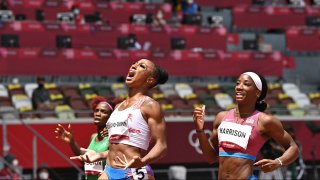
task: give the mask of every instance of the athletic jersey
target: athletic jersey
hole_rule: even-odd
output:
[[[119,107],[126,101],[124,101],[114,110],[109,119],[106,126],[107,126],[109,134],[109,143],[118,143],[130,145],[136,147],[147,150],[149,146],[149,142],[151,138],[150,131],[149,127],[146,121],[143,117],[140,108],[143,103],[149,97],[145,96],[139,100],[132,106],[123,110],[119,111]]]
[[[96,180],[98,179],[98,175],[103,172],[106,162],[105,160],[100,160],[102,161],[99,161],[91,163],[87,163],[85,162],[84,166],[86,177],[86,179],[91,180]],[[103,152],[107,150],[108,150],[109,142],[107,137],[105,137],[102,141],[98,142],[95,140],[98,134],[95,134],[92,138],[90,143],[88,147],[88,149],[93,150],[97,152]]]
[[[236,109],[231,109],[222,120],[218,128],[219,152],[219,156],[237,157],[242,158],[249,159],[254,161],[255,160],[260,148],[264,144],[265,140],[260,134],[258,127],[258,123],[260,112],[256,111],[250,116],[246,118],[241,124],[236,123],[236,119],[234,113]]]

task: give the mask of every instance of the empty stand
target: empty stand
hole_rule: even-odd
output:
[[[0,16],[8,22],[0,26],[1,44],[0,57],[6,61],[0,61],[0,72],[5,74],[31,74],[70,75],[74,76],[83,75],[95,75],[104,76],[125,74],[131,63],[128,59],[148,58],[157,61],[158,65],[168,67],[168,71],[174,76],[190,76],[236,76],[249,69],[254,69],[261,74],[279,76],[283,75],[283,69],[294,66],[294,57],[288,56],[288,52],[318,51],[320,47],[318,43],[318,29],[309,26],[315,26],[319,15],[319,7],[263,6],[255,6],[251,0],[230,0],[226,1],[216,0],[196,0],[201,7],[201,12],[197,18],[184,16],[173,17],[173,6],[168,3],[145,3],[110,1],[79,1],[80,14],[84,16],[86,23],[76,23],[72,18],[72,3],[55,0],[44,1],[38,0],[25,1],[16,0],[8,2],[10,11],[1,11]],[[124,99],[128,91],[124,83],[112,82],[106,85],[77,82],[73,85],[57,84],[47,84],[51,100],[61,105],[54,110],[48,110],[40,109],[41,112],[36,112],[28,105],[33,90],[38,86],[34,84],[8,84],[0,86],[0,105],[10,112],[14,110],[24,119],[33,118],[68,118],[91,117],[90,103],[93,98],[99,95],[112,101],[116,98]],[[226,83],[222,80],[218,82],[200,84],[170,83],[153,88],[148,94],[160,103],[166,115],[191,116],[195,104],[205,104],[207,113],[212,115],[221,110],[229,109],[234,107],[234,83]],[[301,91],[297,85],[293,84],[281,83],[277,84],[269,84],[269,92],[266,100],[270,106],[267,112],[298,116],[305,114],[316,114],[316,110],[320,105],[320,96],[315,92],[307,94]],[[283,47],[267,53],[260,52],[256,40],[248,37],[275,30],[282,36]],[[127,47],[119,46],[118,40],[125,41],[128,34],[135,34],[138,42],[149,46],[148,50],[127,50]],[[164,17],[168,24],[161,26],[154,26],[147,23],[160,9],[163,13]],[[16,68],[7,70],[7,60],[11,66]],[[11,20],[14,14],[17,21]],[[174,23],[174,18],[178,18],[178,22]],[[52,67],[62,67],[57,69],[52,70]],[[10,117],[16,117],[14,113]]]
[[[87,83],[79,83],[76,85],[68,85],[52,83],[48,83],[44,86],[50,91],[50,100],[59,104],[54,110],[46,109],[39,109],[36,111],[32,109],[30,98],[28,94],[36,86],[32,84],[9,84],[0,86],[0,112],[1,116],[10,119],[15,119],[19,118],[24,119],[47,118],[69,119],[78,118],[92,118],[92,112],[90,105],[92,98],[98,95],[106,97],[111,102],[115,101],[120,102],[125,96],[127,92],[126,86],[122,83],[113,83],[104,85]],[[229,109],[235,107],[234,92],[234,83],[226,83],[219,82],[215,83],[207,83],[203,84],[193,83],[168,83],[152,88],[148,95],[159,102],[166,116],[192,116],[195,105],[202,104],[206,105],[206,114],[211,115],[215,115],[220,111]],[[293,83],[268,83],[269,89],[266,100],[269,106],[266,111],[268,113],[280,115],[302,116],[309,115],[319,115],[320,99],[319,92],[303,93],[297,85]]]

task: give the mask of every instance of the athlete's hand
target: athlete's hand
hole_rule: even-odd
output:
[[[100,153],[93,150],[82,148],[79,149],[85,154],[83,154],[78,156],[74,156],[70,157],[70,159],[74,159],[89,163],[95,162],[99,160],[101,160],[101,158],[102,158]]]
[[[205,114],[204,107],[196,106],[198,107],[195,107],[193,115],[193,120],[196,127],[196,130],[203,130],[204,128],[204,118]]]
[[[55,131],[54,131],[56,135],[56,138],[59,139],[60,139],[65,142],[69,143],[74,140],[73,133],[71,126],[71,124],[69,124],[67,129],[66,129],[60,124],[58,124],[58,127],[56,127]]]
[[[107,137],[108,135],[108,129],[106,127],[100,132],[102,137]]]
[[[145,165],[142,161],[141,157],[137,156],[133,156],[133,157],[129,162],[127,159],[125,155],[123,153],[123,158],[121,158],[118,156],[116,157],[116,161],[115,165],[120,168],[125,168],[123,169],[130,168],[139,168],[145,166]]]
[[[256,166],[260,168],[263,172],[268,173],[266,172],[271,172],[279,168],[280,166],[281,168],[281,165],[278,160],[264,159],[263,159],[259,161],[255,163],[254,162],[254,166]]]

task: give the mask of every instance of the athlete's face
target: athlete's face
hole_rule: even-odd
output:
[[[109,107],[106,102],[102,102],[98,104],[94,111],[94,123],[97,125],[105,125],[110,116],[112,112],[112,111]]]
[[[235,88],[235,99],[237,103],[243,102],[250,103],[255,103],[260,95],[260,91],[257,88],[254,82],[251,78],[251,77],[245,74],[242,74],[237,81]]]
[[[127,75],[125,83],[130,87],[148,87],[152,84],[155,83],[155,78],[153,78],[153,74],[155,71],[155,66],[150,60],[144,59],[142,59],[132,64]]]

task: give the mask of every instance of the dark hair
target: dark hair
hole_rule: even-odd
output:
[[[267,107],[267,103],[265,102],[266,94],[267,96],[268,87],[266,79],[262,76],[258,74],[257,74],[259,77],[262,83],[262,88],[261,93],[258,99],[257,100],[255,107],[256,110],[263,112],[265,111]]]
[[[150,88],[151,88],[159,84],[163,84],[166,83],[169,77],[169,76],[166,70],[155,64],[154,63],[155,67],[154,78],[156,79],[156,83],[153,84]]]

